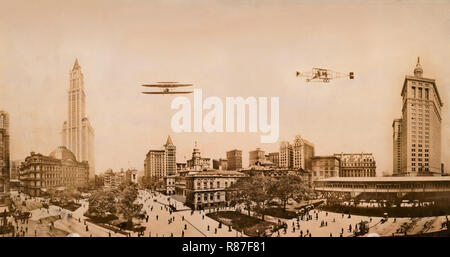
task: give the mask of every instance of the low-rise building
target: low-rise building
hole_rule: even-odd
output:
[[[127,169],[126,174],[126,179],[127,183],[132,183],[137,184],[138,182],[138,171],[135,169]]]
[[[20,168],[19,176],[20,184],[20,191],[32,196],[39,196],[45,194],[45,192],[52,188],[87,188],[88,186],[89,166],[87,161],[79,162],[76,159],[74,154],[64,146],[60,146],[47,156],[37,153],[31,152],[30,156],[26,157]]]
[[[320,179],[332,177],[338,177],[339,175],[339,171],[340,163],[339,159],[335,156],[316,156],[312,157],[312,177],[313,181]]]
[[[266,155],[266,159],[272,163],[276,166],[279,167],[279,156],[280,156],[279,152],[273,152]]]
[[[167,195],[174,195],[176,192],[176,177],[178,176],[172,175],[171,175],[164,178],[164,183]]]
[[[219,159],[213,159],[213,169],[216,170],[227,170],[228,168],[228,164],[227,166],[228,162],[227,159],[223,159],[221,158]]]
[[[265,154],[265,152],[259,148],[256,148],[256,150],[250,151],[249,154],[249,167],[258,163],[262,163],[266,161]]]
[[[339,177],[376,177],[376,163],[372,153],[341,153],[333,155],[340,159]]]
[[[198,149],[197,144],[196,142],[192,153],[192,158],[189,160],[187,160],[187,169],[193,171],[203,171],[211,169],[211,159],[209,158],[205,158],[201,157],[201,154],[199,148]]]
[[[191,172],[186,177],[186,205],[194,209],[212,208],[222,206],[228,206],[230,200],[228,195],[229,189],[237,180],[246,176],[245,174],[235,171],[203,171],[201,172]]]

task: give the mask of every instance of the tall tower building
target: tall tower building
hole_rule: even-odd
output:
[[[402,119],[395,119],[392,124],[393,130],[393,175],[401,175],[401,131]]]
[[[311,171],[312,167],[312,159],[311,159],[314,155],[314,145],[310,142],[304,139],[299,135],[296,135],[294,141],[292,148],[292,152],[293,156],[292,163],[294,169],[300,169],[300,168],[304,170]]]
[[[9,193],[10,169],[9,132],[9,115],[7,112],[0,110],[0,211],[5,210],[1,207],[7,207],[8,203]]]
[[[279,167],[282,168],[292,168],[293,166],[293,148],[291,144],[287,141],[284,141],[280,142],[279,162]]]
[[[165,158],[166,154],[165,150],[149,150],[144,161],[144,176],[147,182],[149,183],[159,181],[166,176],[167,176],[166,165],[166,160]]]
[[[397,160],[400,164],[400,170],[394,174],[399,175],[411,176],[424,175],[439,175],[442,173],[441,166],[441,108],[443,105],[434,79],[426,78],[423,77],[423,70],[420,64],[419,57],[414,72],[414,76],[406,75],[404,81],[401,93],[403,100],[402,115],[402,119],[396,122],[401,133],[397,136],[397,140],[400,140],[400,150],[394,151],[394,166],[396,161],[396,154],[400,154],[400,159]],[[394,127],[394,144],[396,139],[395,131],[396,127]]]
[[[168,136],[166,143],[164,146],[165,150],[166,165],[167,175],[175,175],[176,171],[176,147],[173,143],[170,136]]]
[[[62,132],[62,142],[75,156],[77,161],[88,161],[89,169],[89,180],[95,180],[95,166],[94,143],[94,131],[86,115],[85,101],[86,96],[84,90],[83,74],[76,58],[75,64],[70,72],[70,87],[68,91],[68,120],[64,122]]]

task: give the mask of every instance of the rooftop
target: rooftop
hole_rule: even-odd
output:
[[[336,177],[317,180],[320,182],[320,181],[325,182],[359,182],[363,183],[368,182],[375,182],[373,183],[380,182],[411,182],[415,181],[419,182],[436,181],[450,181],[450,176],[407,176],[403,177]]]

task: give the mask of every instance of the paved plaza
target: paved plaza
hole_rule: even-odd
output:
[[[50,204],[47,208],[42,207],[46,200],[42,198],[34,198],[21,194],[13,195],[16,202],[26,201],[22,209],[30,211],[31,215],[28,220],[19,220],[9,217],[8,221],[16,227],[16,236],[35,237],[61,237],[69,236],[92,237],[143,237],[240,237],[245,236],[240,232],[223,224],[219,229],[219,223],[205,215],[213,210],[193,211],[182,203],[169,196],[140,189],[137,199],[137,203],[142,204],[146,218],[142,220],[137,219],[133,220],[145,228],[144,233],[140,235],[136,232],[128,231],[117,233],[105,227],[89,222],[84,214],[88,209],[88,203],[87,199],[77,201],[81,206],[73,212]],[[316,209],[311,210],[300,219],[281,219],[265,215],[265,219],[276,223],[281,222],[287,224],[286,228],[272,234],[275,237],[349,237],[354,235],[355,228],[360,221],[367,221],[369,226],[369,232],[365,235],[394,236],[410,235],[442,231],[442,223],[446,220],[445,216],[417,218],[389,218],[384,223],[381,217],[371,217],[328,212]],[[222,208],[218,211],[233,211],[233,208]],[[174,211],[170,206],[176,207]],[[248,214],[244,210],[242,214]]]

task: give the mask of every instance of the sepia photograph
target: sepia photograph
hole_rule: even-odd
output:
[[[264,253],[271,238],[288,238],[425,237],[450,237],[450,0],[279,0],[8,0],[0,0],[0,238],[97,237],[172,238],[178,242],[174,248],[185,253],[217,254],[221,252]],[[230,238],[218,244],[200,243],[206,238]]]

